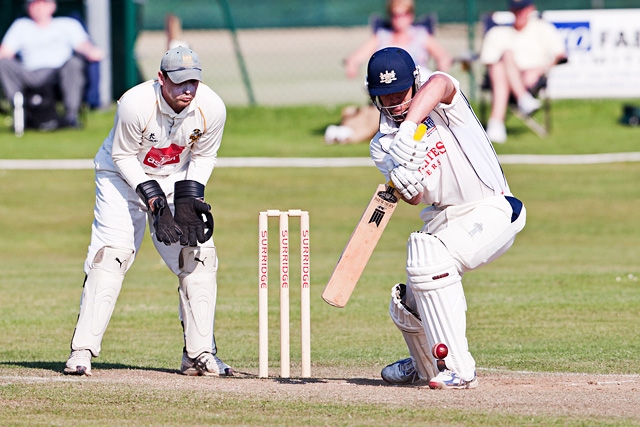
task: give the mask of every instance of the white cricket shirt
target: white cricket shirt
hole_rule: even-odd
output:
[[[179,113],[175,113],[161,95],[161,86],[156,79],[139,84],[128,91],[119,99],[113,127],[95,158],[96,170],[109,170],[119,172],[134,189],[141,183],[159,176],[165,176],[187,169],[186,180],[196,180],[205,186],[215,165],[226,119],[226,109],[224,103],[214,91],[202,82],[198,86],[196,94],[189,106]]]
[[[456,88],[456,93],[451,104],[438,104],[432,111],[424,122],[427,126],[427,132],[423,138],[428,143],[429,151],[424,163],[420,170],[426,177],[426,187],[421,202],[441,208],[462,205],[498,195],[511,195],[507,182],[492,145],[471,107],[459,88],[459,82],[448,74],[437,72],[432,74],[445,75],[453,81]],[[386,160],[391,158],[389,154],[389,147],[399,128],[396,123],[382,115],[380,129],[370,143],[370,153],[372,159],[388,181],[389,175],[386,165]]]

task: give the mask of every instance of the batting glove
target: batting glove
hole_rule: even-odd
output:
[[[166,197],[158,182],[154,180],[149,180],[138,185],[136,189],[137,194],[141,197],[145,204],[150,209],[152,216],[156,239],[168,246],[179,241],[183,233],[181,229],[177,224],[172,215],[167,202]]]
[[[389,172],[390,177],[395,187],[405,199],[410,200],[424,190],[424,177],[419,171],[411,171],[402,165],[394,166],[391,160],[389,160],[386,165],[393,167]]]
[[[414,135],[417,129],[417,124],[410,121],[404,121],[399,127],[398,131],[390,145],[390,154],[396,164],[404,167],[411,171],[417,171],[424,163],[427,153],[427,143],[421,140],[414,140]]]
[[[211,213],[211,206],[203,201],[205,186],[197,181],[191,180],[183,180],[175,183],[174,203],[175,207],[175,220],[184,232],[180,238],[181,245],[186,246],[197,246],[198,243],[204,243],[212,237],[213,231],[213,217]]]

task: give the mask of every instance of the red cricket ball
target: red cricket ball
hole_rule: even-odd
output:
[[[448,353],[448,347],[443,343],[439,343],[433,346],[432,352],[433,356],[437,359],[443,359],[447,357]]]

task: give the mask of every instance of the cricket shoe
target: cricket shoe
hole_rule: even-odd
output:
[[[381,374],[382,379],[386,382],[393,385],[409,385],[417,383],[421,380],[418,372],[411,357],[409,357],[388,365],[382,369]]]
[[[91,361],[92,355],[90,350],[72,350],[63,372],[68,375],[82,375],[91,376]]]
[[[475,372],[473,379],[467,381],[460,378],[458,374],[450,370],[446,369],[442,371],[435,377],[430,380],[429,385],[430,389],[472,389],[478,387],[478,381]]]
[[[209,352],[204,352],[195,358],[190,358],[184,351],[180,370],[182,374],[192,376],[233,376],[233,369],[216,356]]]

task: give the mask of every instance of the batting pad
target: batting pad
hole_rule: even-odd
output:
[[[429,348],[438,343],[445,343],[450,351],[445,359],[446,367],[452,370],[465,380],[471,380],[475,374],[475,362],[469,351],[466,336],[466,303],[460,275],[457,270],[453,259],[442,242],[430,234],[419,232],[411,233],[408,243],[408,252],[407,267],[408,279],[407,284],[410,288],[416,301],[417,310],[422,322]]]
[[[96,254],[86,278],[81,299],[80,312],[71,345],[72,350],[89,349],[94,357],[98,356],[101,350],[101,342],[113,312],[124,278],[130,260],[133,254],[133,250],[106,246],[100,249]]]
[[[415,362],[421,379],[428,381],[437,375],[437,371],[424,330],[422,323],[418,317],[413,313],[409,309],[406,305],[406,292],[404,284],[397,284],[392,287],[391,298],[389,309],[390,316],[395,324],[402,333],[412,358]]]
[[[215,247],[184,247],[180,253],[179,264],[181,272],[179,276],[180,316],[183,323],[185,346],[188,356],[194,358],[204,352],[213,352],[214,332],[214,322],[217,292],[216,274],[217,270],[217,256]]]

